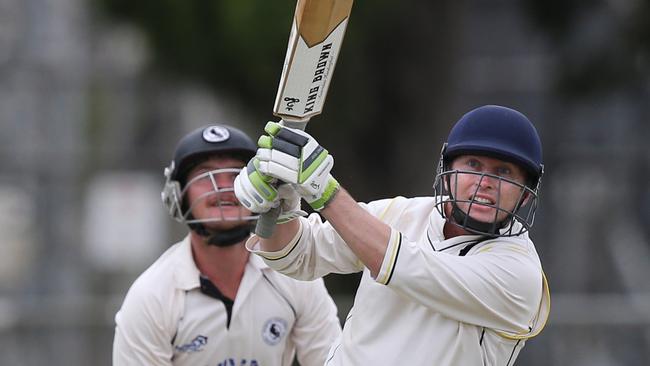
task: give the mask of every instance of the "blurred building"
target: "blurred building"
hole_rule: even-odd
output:
[[[141,34],[127,25],[105,26],[94,17],[88,0],[0,0],[0,181],[0,365],[110,365],[114,316],[131,282],[170,244],[182,236],[182,228],[173,226],[165,215],[160,199],[162,169],[170,162],[177,138],[193,128],[229,117],[235,126],[243,115],[236,103],[215,95],[199,85],[153,77],[148,74],[149,51]]]

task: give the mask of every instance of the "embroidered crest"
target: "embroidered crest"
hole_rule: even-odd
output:
[[[287,330],[287,323],[284,319],[278,318],[269,318],[264,325],[262,332],[262,337],[264,341],[268,344],[272,346],[278,344],[286,334]]]
[[[202,347],[206,345],[208,341],[208,337],[201,335],[199,335],[193,339],[190,343],[178,346],[175,347],[177,351],[186,353],[197,352],[202,351]]]

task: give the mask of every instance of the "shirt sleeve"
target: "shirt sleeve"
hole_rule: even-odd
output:
[[[486,327],[513,334],[526,334],[531,332],[539,312],[545,287],[541,265],[525,244],[525,240],[500,241],[496,240],[485,244],[466,256],[460,256],[426,250],[414,242],[410,242],[400,233],[394,230],[379,274],[376,281],[386,285],[403,295],[450,318],[463,322]]]
[[[255,234],[250,238],[246,245],[249,251],[262,257],[268,266],[288,276],[302,280],[311,280],[322,277],[330,273],[346,274],[364,271],[365,266],[362,261],[358,258],[336,231],[328,222],[323,222],[319,214],[313,213],[307,218],[300,218],[301,227],[297,235],[281,251],[269,252],[260,250],[259,239]],[[384,214],[396,199],[385,199],[359,204],[372,215],[381,219]]]
[[[338,273],[343,274],[360,272],[365,267],[329,223],[322,221],[319,215],[314,213],[307,218],[299,218],[301,222],[300,229],[297,235],[281,251],[269,252],[260,250],[258,236],[252,236],[245,246],[253,253],[261,256],[267,265],[277,271],[294,278],[302,280],[311,280],[320,278],[330,273]]]
[[[139,291],[135,285],[128,293],[122,306],[115,318],[116,323],[113,347],[113,366],[135,365],[170,366],[173,355],[172,340],[175,330],[164,315],[163,306],[155,297]]]
[[[340,320],[337,316],[337,309],[332,299],[328,293],[322,279],[318,279],[314,281],[297,283],[302,287],[299,292],[300,296],[301,309],[292,333],[294,343],[296,347],[297,359],[301,366],[321,366],[325,363],[330,348],[340,336],[341,332]]]

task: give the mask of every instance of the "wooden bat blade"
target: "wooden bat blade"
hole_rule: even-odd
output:
[[[281,124],[294,128],[304,129],[310,118],[321,113],[346,29],[352,6],[353,0],[298,0],[280,81],[273,110],[274,114],[282,119]],[[268,212],[260,215],[256,227],[256,234],[261,237],[268,238],[272,235],[280,209],[274,208]]]
[[[332,33],[340,24],[350,16],[353,0],[307,0],[298,2],[295,17],[296,22],[298,25],[298,31],[300,35],[304,40],[308,47],[312,47],[325,41],[328,35]]]
[[[352,6],[354,0],[299,0],[297,5],[282,73],[273,110],[273,114],[287,121],[303,122],[321,113],[334,69],[342,44]]]

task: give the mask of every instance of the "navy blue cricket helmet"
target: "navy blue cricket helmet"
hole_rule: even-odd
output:
[[[443,155],[445,164],[450,164],[454,157],[469,154],[484,155],[512,162],[522,167],[529,174],[530,185],[535,186],[543,172],[542,149],[542,144],[536,129],[529,119],[521,113],[513,109],[495,105],[486,105],[472,110],[464,115],[454,126],[449,135]]]
[[[438,197],[436,208],[440,214],[450,222],[472,233],[490,236],[513,236],[521,234],[532,227],[538,203],[538,194],[544,169],[542,157],[542,144],[535,127],[527,117],[514,109],[495,105],[485,105],[472,110],[461,117],[452,128],[442,151],[434,184],[434,196]],[[479,181],[489,177],[497,181],[498,188],[503,184],[514,184],[520,188],[520,196],[517,204],[514,208],[500,207],[498,203],[488,204],[474,200],[480,183],[471,197],[459,198],[455,191],[454,182],[460,174],[474,174]],[[450,169],[454,158],[462,155],[472,155],[487,156],[513,163],[522,168],[527,174],[525,185],[492,174],[455,170]],[[492,207],[495,212],[494,218],[489,223],[472,219],[472,207],[478,206]],[[460,208],[461,204],[468,208],[464,210]],[[448,204],[451,210],[444,210]]]

